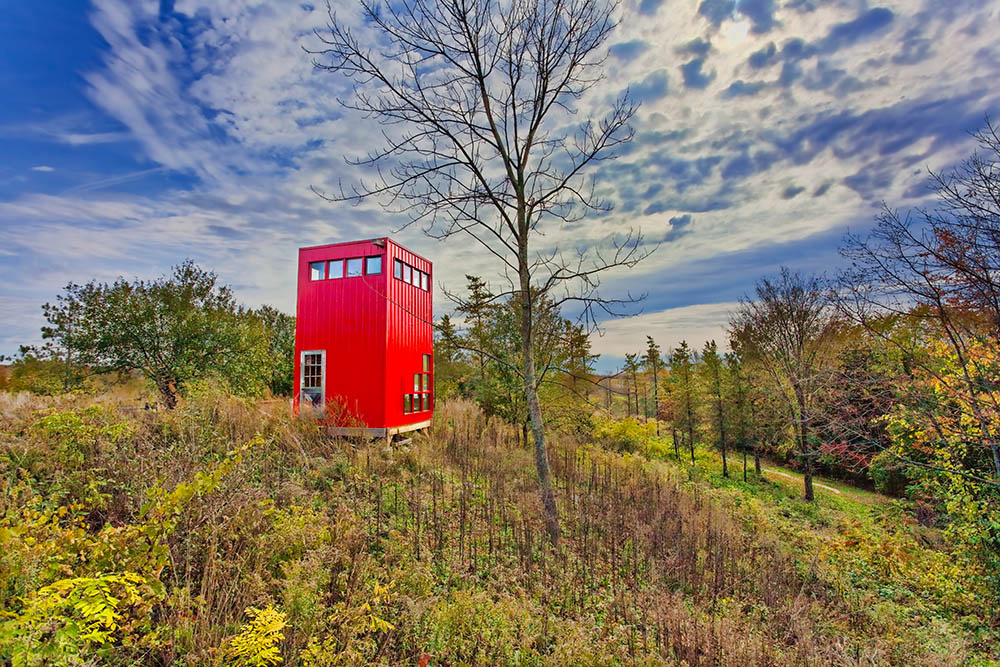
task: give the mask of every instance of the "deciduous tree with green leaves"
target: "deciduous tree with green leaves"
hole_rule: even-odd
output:
[[[42,307],[48,324],[43,330],[43,337],[73,352],[75,361],[98,372],[137,371],[154,383],[165,405],[173,409],[185,384],[196,379],[214,375],[226,381],[234,392],[251,395],[260,393],[271,374],[261,370],[272,368],[269,341],[262,320],[237,304],[229,287],[220,284],[216,275],[187,261],[173,268],[170,274],[155,280],[128,280],[121,278],[112,283],[90,282],[83,285],[69,283],[56,301]]]

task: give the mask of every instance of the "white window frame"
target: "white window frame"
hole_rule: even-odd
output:
[[[325,409],[326,401],[326,392],[325,388],[326,382],[326,350],[303,350],[300,354],[299,393],[299,399],[300,407],[304,405],[308,408],[313,409],[311,400],[303,402],[305,387],[305,355],[320,354],[320,372],[321,380],[320,389],[321,395],[320,406],[320,410]]]

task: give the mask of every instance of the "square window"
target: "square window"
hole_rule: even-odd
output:
[[[429,391],[429,383],[430,375],[425,373],[426,374],[422,374],[422,391]]]
[[[423,290],[428,291],[429,289],[429,275],[423,272],[421,275],[421,285],[420,285]]]
[[[395,258],[394,263],[393,275],[397,279],[402,280],[403,276],[403,264],[401,260]]]
[[[410,394],[404,394],[404,405],[403,409],[404,413],[408,413],[412,412],[412,398]]]
[[[423,372],[430,372],[431,368],[431,354],[423,354]]]
[[[329,262],[328,275],[329,279],[338,279],[343,278],[344,264],[343,260],[334,260]]]
[[[422,411],[426,411],[430,410],[430,395],[426,393],[422,395]]]
[[[346,277],[356,277],[362,275],[362,258],[353,258],[347,260],[347,270]]]
[[[365,275],[381,274],[382,270],[382,256],[370,256],[365,258]]]
[[[421,390],[421,374],[415,372],[414,377],[413,389],[416,393]]]
[[[321,280],[325,279],[325,262],[312,262],[310,265],[310,280]]]
[[[403,281],[407,283],[411,283],[412,277],[412,270],[410,266],[403,264]]]

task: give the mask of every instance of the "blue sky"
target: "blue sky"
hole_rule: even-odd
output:
[[[627,87],[642,104],[635,123],[636,139],[623,155],[597,172],[599,189],[616,207],[610,215],[547,231],[542,248],[601,241],[624,226],[636,226],[661,246],[643,265],[605,279],[606,294],[648,293],[638,316],[608,323],[593,345],[610,367],[650,333],[667,348],[685,338],[695,345],[721,334],[728,312],[759,276],[784,264],[806,271],[835,271],[838,244],[846,229],[865,229],[882,200],[901,208],[924,202],[927,169],[944,169],[971,152],[970,132],[982,125],[985,115],[1000,116],[1000,1],[628,0],[619,7],[621,23],[610,41],[605,78],[581,104],[596,109]],[[311,30],[325,24],[325,8],[301,2],[250,0],[73,0],[8,4],[0,30],[0,305],[0,354],[37,340],[42,309],[68,281],[158,276],[187,257],[216,270],[247,305],[269,303],[293,313],[297,247],[388,234],[402,224],[373,205],[339,206],[320,201],[311,191],[357,176],[342,160],[376,145],[378,128],[339,109],[335,98],[348,92],[343,81],[315,69],[301,47],[312,44]],[[435,261],[437,283],[459,289],[467,272],[498,279],[489,256],[462,243],[439,244],[408,228],[393,236]],[[357,20],[354,3],[334,7],[348,20]]]

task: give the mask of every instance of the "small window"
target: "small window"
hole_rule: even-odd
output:
[[[430,395],[426,393],[422,395],[422,411],[426,411],[430,410]]]
[[[394,278],[402,280],[403,276],[403,264],[401,260],[395,258],[394,263]]]
[[[412,270],[410,266],[403,264],[403,281],[407,283],[411,283],[412,277]]]
[[[409,394],[404,394],[404,405],[403,409],[404,413],[408,413],[412,412],[412,396]]]
[[[415,372],[414,377],[413,389],[416,393],[421,390],[421,374]]]
[[[429,391],[429,374],[425,373],[426,374],[422,374],[422,391]]]
[[[431,354],[423,354],[423,372],[430,372],[431,368]]]
[[[422,273],[421,276],[421,285],[420,285],[423,290],[428,291],[429,289],[429,277],[427,273]]]
[[[325,262],[312,262],[310,265],[310,280],[323,280],[325,277]]]
[[[365,274],[368,275],[381,274],[382,270],[382,256],[370,256],[365,258]]]
[[[353,258],[347,260],[347,270],[346,277],[356,277],[362,275],[362,258]]]
[[[324,356],[323,352],[303,352],[301,359],[301,399],[300,404],[318,409],[322,408],[324,400],[323,392]]]
[[[328,277],[331,279],[338,279],[343,278],[344,263],[343,260],[334,260],[329,262]]]

